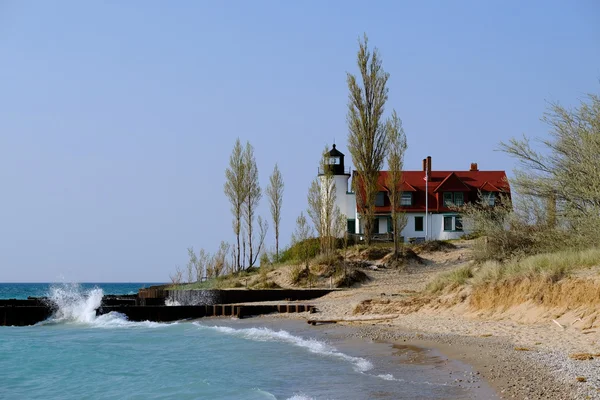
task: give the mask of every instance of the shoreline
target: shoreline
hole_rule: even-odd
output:
[[[476,398],[523,399],[548,399],[552,400],[573,399],[600,399],[600,390],[590,385],[570,379],[569,375],[575,374],[584,368],[592,376],[599,376],[600,360],[582,361],[570,360],[567,354],[540,349],[530,349],[520,348],[508,339],[496,336],[474,336],[446,333],[429,332],[405,327],[398,323],[393,324],[368,321],[363,322],[343,322],[326,326],[334,326],[342,332],[345,337],[361,340],[364,346],[371,341],[396,346],[408,346],[437,351],[449,360],[465,364],[472,368],[474,376],[490,387],[496,396]],[[257,321],[293,320],[304,323],[314,314],[297,314],[295,315],[266,315],[256,317]]]
[[[448,392],[439,393],[432,398],[443,399],[501,399],[497,392],[475,369],[472,365],[458,358],[448,356],[440,349],[420,343],[408,344],[366,336],[362,328],[357,326],[336,324],[322,324],[312,327],[301,317],[297,318],[280,314],[268,314],[249,318],[239,319],[224,317],[203,318],[196,321],[205,325],[220,325],[239,329],[250,328],[266,328],[276,331],[283,330],[306,339],[315,339],[331,345],[339,351],[352,357],[362,358],[372,363],[375,368],[368,373],[386,381],[398,381],[399,386],[409,384],[413,387],[438,388]],[[381,398],[398,398],[385,396]]]

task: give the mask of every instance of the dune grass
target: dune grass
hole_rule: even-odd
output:
[[[466,284],[469,279],[473,278],[473,268],[469,265],[463,266],[456,269],[439,275],[431,282],[427,286],[426,290],[432,293],[437,293],[443,290],[448,287],[455,287],[460,286]]]
[[[593,248],[583,250],[571,249],[550,253],[538,254],[521,259],[503,263],[496,261],[486,261],[478,267],[464,266],[452,271],[438,275],[426,288],[430,293],[437,293],[450,286],[454,287],[468,283],[476,287],[500,282],[505,280],[538,279],[553,283],[557,282],[571,275],[574,271],[600,265],[600,249]]]

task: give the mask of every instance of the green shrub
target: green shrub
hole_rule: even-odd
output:
[[[439,275],[431,282],[427,286],[427,290],[432,293],[436,293],[441,291],[448,287],[456,287],[465,284],[469,279],[473,278],[473,268],[469,265],[465,265],[467,266],[460,267],[456,269]]]
[[[309,258],[313,258],[320,253],[320,244],[318,238],[311,238],[292,245],[286,249],[280,252],[280,256],[279,263],[282,264],[289,263],[299,260],[302,249],[306,248]]]

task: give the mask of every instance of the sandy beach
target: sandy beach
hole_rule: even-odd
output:
[[[287,318],[280,315],[266,315],[259,318],[235,319],[221,317],[197,320],[200,324],[231,327],[235,329],[254,328],[266,328],[276,332],[282,331],[308,340],[314,339],[332,346],[338,351],[351,357],[359,357],[373,363],[374,369],[368,373],[386,381],[394,381],[397,392],[380,392],[379,398],[419,398],[441,397],[451,399],[499,399],[497,392],[478,372],[476,366],[459,357],[447,352],[436,344],[388,336],[379,328],[334,324],[321,324],[314,326],[306,324],[303,318]],[[429,390],[437,388],[438,395],[419,393],[419,387]]]
[[[273,318],[294,318],[304,320],[336,321],[338,326],[351,326],[347,335],[370,341],[380,341],[398,345],[407,345],[439,351],[450,359],[461,361],[473,367],[474,374],[490,384],[500,398],[535,399],[600,399],[600,335],[594,324],[582,326],[577,310],[544,310],[532,304],[524,304],[517,307],[483,312],[474,310],[464,301],[468,294],[455,293],[447,298],[442,296],[425,304],[411,300],[439,273],[453,269],[469,261],[470,244],[460,242],[456,249],[422,254],[424,264],[410,264],[404,270],[390,269],[376,263],[367,272],[371,280],[353,289],[337,291],[312,302],[319,311],[314,314],[282,315]]]

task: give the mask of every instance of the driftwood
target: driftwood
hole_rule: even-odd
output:
[[[308,319],[307,323],[312,325],[321,324],[333,323],[346,322],[364,322],[382,320],[394,319],[399,316],[396,314],[390,314],[386,315],[382,315],[367,317],[342,318],[330,319]]]
[[[557,321],[553,319],[552,318],[552,322],[553,322],[563,329],[564,331],[565,327],[566,326],[564,326]]]

